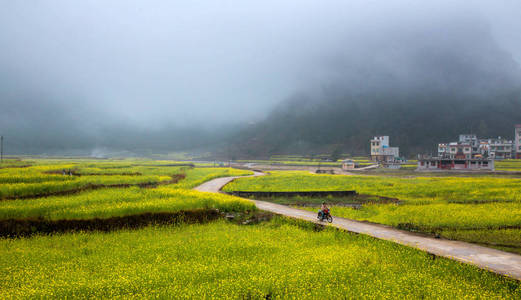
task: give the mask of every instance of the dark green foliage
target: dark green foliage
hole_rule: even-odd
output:
[[[492,136],[513,137],[514,125],[521,122],[521,96],[518,92],[489,99],[439,94],[423,95],[419,94],[402,96],[392,95],[367,96],[358,98],[350,97],[324,98],[316,103],[304,105],[296,100],[287,103],[255,128],[244,132],[241,137],[239,150],[243,150],[260,155],[279,153],[333,152],[333,156],[340,152],[348,152],[354,155],[367,155],[369,151],[369,139],[375,135],[389,135],[393,146],[399,146],[402,154],[413,157],[416,153],[435,153],[438,142],[449,142],[457,139],[459,133],[475,133],[483,137]]]

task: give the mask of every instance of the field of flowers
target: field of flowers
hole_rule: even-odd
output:
[[[201,193],[189,189],[213,178],[228,176],[249,175],[253,172],[226,168],[197,168],[181,166],[174,162],[136,161],[115,161],[69,160],[60,162],[59,160],[35,160],[31,166],[0,169],[0,201],[0,220],[13,219],[35,219],[50,220],[104,218],[133,215],[143,213],[168,213],[198,209],[218,209],[222,211],[251,211],[256,209],[251,202],[225,195]],[[168,183],[154,188],[143,188],[136,185],[156,183]],[[179,175],[180,181],[176,182],[171,181],[174,175]],[[77,193],[66,195],[59,194],[69,191]],[[99,187],[90,191],[89,187]],[[32,197],[46,195],[47,197]],[[116,186],[121,188],[110,188]]]
[[[381,196],[399,199],[399,203],[380,204],[376,201],[354,208],[335,205],[335,201],[328,201],[333,205],[332,214],[337,216],[389,225],[403,229],[435,234],[444,237],[478,243],[514,252],[521,253],[521,179],[494,177],[419,177],[360,176],[316,175],[303,172],[274,172],[270,175],[261,177],[239,179],[227,185],[224,191],[270,191],[355,190],[359,193],[374,196]],[[315,211],[315,207],[304,207],[304,209]]]
[[[253,175],[253,172],[245,170],[234,169],[230,168],[194,168],[192,169],[188,169],[185,173],[186,177],[173,187],[176,188],[190,189],[210,180],[221,177],[238,176]]]
[[[421,251],[361,235],[355,235],[329,228],[318,230],[313,224],[276,217],[270,221],[252,225],[239,225],[223,220],[204,224],[137,227],[105,233],[93,231],[42,235],[39,230],[30,238],[0,238],[0,298],[82,298],[93,297],[152,298],[464,298],[521,298],[520,283],[471,266],[440,258],[435,259]],[[173,213],[183,211],[215,209],[224,212],[244,212],[257,210],[252,202],[232,196],[192,191],[193,187],[217,177],[249,175],[253,172],[227,168],[195,167],[173,161],[123,160],[35,160],[26,164],[17,160],[14,166],[0,168],[0,213],[0,222],[31,220],[35,221],[86,220],[100,222],[107,218],[153,213]],[[401,222],[443,231],[443,235],[458,239],[480,239],[486,242],[499,233],[504,233],[495,246],[509,249],[510,245],[519,241],[520,231],[514,228],[505,229],[500,226],[521,224],[519,201],[500,197],[498,201],[460,201],[464,197],[455,193],[453,199],[448,186],[443,193],[418,199],[413,187],[430,188],[429,179],[413,178],[414,183],[400,183],[399,178],[385,177],[368,180],[363,176],[312,175],[304,172],[275,172],[268,176],[239,180],[226,187],[245,187],[249,190],[342,190],[349,186],[358,191],[365,188],[366,194],[379,195],[387,188],[395,188],[386,196],[404,200],[404,205],[364,205],[359,211],[343,207],[334,207],[334,213],[361,219],[372,219],[403,227]],[[484,215],[491,229],[485,233],[473,221],[476,213]],[[514,182],[497,181],[495,188],[500,190],[500,185],[516,187]],[[463,215],[461,207],[472,206],[479,210]],[[80,189],[77,193],[66,195],[53,195],[53,193]],[[142,188],[140,183],[163,183]],[[42,194],[48,197],[22,198]],[[80,188],[99,185],[95,190]],[[411,211],[398,211],[407,206]],[[346,178],[355,179],[347,185]],[[435,217],[446,213],[446,218]]]
[[[521,179],[493,177],[420,177],[408,178],[377,176],[352,176],[317,174],[300,171],[274,171],[268,176],[244,178],[236,180],[225,187],[224,191],[328,191],[355,190],[360,194],[390,197],[405,201],[409,204],[454,203],[521,202]]]
[[[31,165],[35,162],[29,160],[11,159],[2,159],[4,160],[0,162],[0,169],[2,168],[21,167]]]
[[[175,188],[190,188],[211,179],[224,176],[247,175],[252,173],[248,171],[237,170],[228,168],[197,168],[182,166],[175,166],[179,163],[155,162],[126,162],[116,162],[68,161],[64,162],[45,160],[37,160],[35,165],[22,168],[17,167],[0,169],[0,199],[9,199],[21,197],[35,197],[85,189],[92,187],[104,187],[134,185],[148,185],[162,183],[167,183],[172,180],[172,176],[178,174],[187,175]]]
[[[172,178],[169,176],[122,176],[118,175],[114,176],[98,176],[92,176],[72,177],[67,180],[60,180],[44,181],[36,183],[29,183],[21,182],[9,184],[0,184],[0,199],[4,198],[8,198],[40,196],[67,191],[73,191],[85,188],[91,186],[108,186],[127,185],[150,184],[155,184],[163,181],[167,181]]]
[[[317,166],[326,167],[336,167],[341,168],[341,162],[330,162],[308,161],[283,161],[261,160],[240,160],[236,162],[249,163],[264,164],[273,165],[296,166],[308,166],[319,167]],[[357,162],[360,167],[371,165],[374,163],[367,161]]]
[[[238,160],[235,162],[244,163],[251,163],[262,164],[275,165],[298,166],[324,166],[339,167],[341,166],[341,162],[331,162],[315,160]]]
[[[363,235],[354,235],[332,229],[317,232],[302,224],[281,219],[276,219],[268,223],[249,226],[234,225],[225,221],[201,225],[186,225],[163,227],[150,227],[132,231],[124,230],[109,234],[97,233],[81,233],[34,237],[29,239],[0,240],[0,298],[107,298],[111,297],[134,298],[209,298],[232,299],[285,298],[323,298],[332,299],[355,298],[408,298],[413,299],[434,298],[454,299],[471,298],[494,299],[519,299],[521,295],[520,283],[471,266],[440,258],[434,259],[423,252],[389,242],[377,240]]]
[[[506,160],[499,160],[495,161],[495,166],[496,170],[505,171],[514,171],[521,172],[521,159],[508,159]]]
[[[48,220],[104,218],[134,215],[142,213],[171,213],[185,210],[204,209],[217,209],[224,212],[255,211],[254,203],[243,199],[222,194],[203,193],[184,189],[175,189],[168,186],[163,186],[157,188],[147,189],[132,187],[124,189],[102,189],[71,195],[40,198],[28,200],[27,199],[0,201],[0,220],[11,219],[27,219],[27,218]]]

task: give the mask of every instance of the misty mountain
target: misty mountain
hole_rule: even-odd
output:
[[[482,137],[501,137],[513,138],[515,124],[521,123],[521,69],[511,56],[499,47],[487,28],[478,22],[460,22],[456,20],[445,24],[452,26],[451,30],[433,27],[416,29],[387,40],[379,38],[377,43],[369,43],[373,48],[367,45],[346,46],[344,54],[337,55],[329,81],[316,83],[317,89],[296,94],[275,109],[267,119],[244,131],[235,138],[239,154],[246,156],[268,156],[273,154],[298,153],[304,154],[319,153],[330,153],[337,149],[353,155],[369,155],[369,139],[376,135],[390,135],[391,146],[399,146],[402,154],[410,157],[418,153],[435,153],[437,143],[455,141],[459,133],[474,133]],[[360,57],[352,48],[367,49]]]
[[[521,123],[521,92],[513,93],[486,99],[478,99],[467,97],[458,97],[452,94],[412,95],[408,97],[393,95],[374,95],[361,98],[332,98],[311,107],[303,112],[301,102],[291,101],[264,121],[243,132],[236,139],[239,154],[248,157],[269,156],[275,154],[306,154],[331,153],[339,147],[343,153],[355,155],[369,155],[369,139],[376,135],[390,135],[391,146],[400,146],[401,154],[409,157],[419,153],[435,153],[438,142],[448,142],[456,140],[459,133],[474,133],[481,137],[513,137],[514,124]]]
[[[87,3],[7,1],[0,13],[0,133],[4,137],[6,154],[146,155],[179,151],[212,152],[220,158],[265,156],[282,153],[330,153],[337,149],[354,154],[368,154],[368,139],[377,134],[391,135],[391,145],[400,146],[405,155],[432,151],[438,142],[454,140],[459,132],[471,132],[486,136],[512,136],[513,125],[519,122],[521,35],[518,2],[462,1],[443,0],[414,2],[401,0],[371,2],[332,0],[325,3],[309,0],[235,2],[230,6],[205,2],[133,1],[116,0]]]

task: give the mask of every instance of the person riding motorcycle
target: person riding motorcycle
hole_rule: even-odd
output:
[[[322,219],[329,214],[329,209],[325,202],[323,202],[321,207],[319,211],[318,210],[318,215],[320,219]]]

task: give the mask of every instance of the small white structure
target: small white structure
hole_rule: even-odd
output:
[[[371,147],[371,160],[379,162],[395,162],[399,157],[399,147],[389,147],[389,136],[376,136],[370,141]]]
[[[356,165],[354,161],[350,159],[347,159],[342,161],[342,170],[351,170],[355,169]]]

